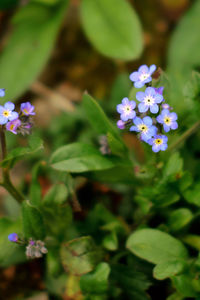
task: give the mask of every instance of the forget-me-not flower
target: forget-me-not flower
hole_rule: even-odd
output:
[[[8,235],[8,239],[12,242],[18,242],[19,236],[18,238],[18,234],[14,233],[12,233]]]
[[[139,67],[138,71],[131,73],[129,79],[134,82],[134,86],[137,88],[141,88],[142,87],[147,83],[151,82],[152,81],[152,77],[151,76],[156,69],[156,67],[155,65],[151,65],[149,68],[147,65],[143,65]]]
[[[147,116],[142,119],[138,117],[135,117],[133,121],[133,122],[135,125],[130,128],[130,131],[134,131],[142,133],[141,134],[141,139],[146,142],[150,139],[156,134],[157,130],[157,129],[153,124],[152,126],[153,122],[152,119],[148,116]]]
[[[11,102],[6,102],[4,106],[0,106],[0,125],[4,125],[5,124],[9,121],[12,121],[18,118],[18,113],[14,111],[13,111],[15,107],[15,105]]]
[[[136,106],[136,102],[134,101],[128,101],[130,100],[126,97],[127,98],[123,98],[122,103],[117,105],[117,112],[120,113],[120,117],[122,121],[125,121],[123,122],[130,120],[128,119],[133,119],[136,115],[136,111],[135,113],[134,109]]]
[[[153,152],[159,152],[161,149],[161,151],[165,151],[167,148],[168,147],[167,143],[168,139],[167,136],[163,135],[155,135],[152,139],[148,140],[148,144],[152,145],[152,148]]]
[[[26,103],[21,103],[21,104],[20,108],[23,114],[27,116],[31,115],[35,115],[34,108],[33,104],[32,106],[30,102],[24,102]]]
[[[125,129],[125,122],[121,121],[123,120],[118,120],[117,123],[117,127],[122,130],[123,129]]]
[[[156,118],[158,122],[159,123],[163,124],[163,127],[165,132],[169,132],[171,128],[173,130],[174,130],[178,128],[178,123],[176,122],[177,118],[177,114],[173,112],[172,113],[167,109],[163,109],[165,110],[162,110],[161,114]]]
[[[17,130],[20,125],[21,125],[21,121],[18,119],[14,119],[16,120],[11,121],[6,124],[6,130],[7,130],[15,134],[17,134]]]
[[[162,102],[163,100],[163,96],[155,91],[155,89],[151,87],[147,87],[145,91],[146,92],[137,92],[136,95],[136,99],[141,102],[138,106],[139,112],[143,113],[148,111],[149,108],[150,110],[150,112],[156,114],[154,113],[158,113],[159,109],[158,105],[157,104]]]
[[[164,95],[163,94],[164,87],[160,87],[158,88],[154,88],[156,92],[160,94],[160,95]]]

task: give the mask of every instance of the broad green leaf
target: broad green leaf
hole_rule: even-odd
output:
[[[121,0],[83,0],[81,3],[81,18],[84,30],[90,41],[98,51],[104,55],[115,59],[130,60],[138,58],[141,54],[143,48],[142,33],[141,26],[138,18],[132,7],[127,1]]]
[[[108,169],[114,167],[118,163],[118,159],[113,158],[109,158],[101,155],[100,151],[94,148],[93,146],[81,143],[74,143],[62,147],[57,150],[53,154],[51,158],[51,167],[57,170],[71,172],[78,173],[97,170],[103,170]]]
[[[109,132],[108,131],[107,138],[108,144],[112,154],[122,157],[125,156],[127,160],[128,159],[127,154],[128,156],[128,149],[127,151],[126,146]]]
[[[45,236],[45,228],[42,215],[41,214],[39,210],[35,207],[31,205],[28,201],[24,201],[22,204],[22,220],[24,236],[27,238],[32,238],[39,239],[43,240]]]
[[[189,209],[185,208],[181,208],[176,210],[175,210],[171,213],[168,221],[168,225],[172,231],[177,231],[181,229],[186,226],[186,225],[190,223],[190,222],[193,218],[193,214],[192,213]]]
[[[25,253],[25,247],[19,245],[15,243],[8,240],[8,236],[9,234],[14,232],[21,236],[21,223],[19,220],[14,222],[6,218],[1,218],[0,221],[0,266],[3,267],[7,267],[15,264],[20,263],[26,260]]]
[[[108,250],[113,251],[117,250],[118,246],[118,241],[116,233],[114,231],[112,232],[103,239],[103,246]]]
[[[193,187],[184,192],[184,197],[186,200],[186,201],[199,207],[200,207],[200,183],[196,183],[198,184],[191,186]]]
[[[126,247],[133,253],[141,258],[153,263],[156,264],[165,263],[163,262],[178,260],[185,260],[188,256],[187,251],[181,242],[170,235],[164,232],[160,231],[156,229],[143,229],[136,231],[130,235],[127,241]]]
[[[66,10],[66,7],[69,1],[65,0],[60,2],[60,4],[54,8],[48,7],[38,3],[30,3],[20,9],[14,19],[14,29],[0,57],[0,81],[2,87],[6,88],[6,95],[2,101],[13,100],[20,96],[34,81],[38,77],[45,65],[52,51],[57,33]],[[35,13],[35,17],[31,15]]]
[[[179,274],[184,271],[185,265],[184,261],[179,261],[175,260],[177,261],[167,261],[159,264],[155,267],[153,271],[153,275],[156,279],[161,280],[163,280],[172,276]]]
[[[19,147],[14,149],[10,151],[6,157],[1,163],[2,166],[5,167],[10,166],[8,167],[13,167],[13,166],[17,161],[23,157],[23,158],[28,155],[31,155],[42,149],[43,149],[43,143],[39,137],[35,136],[31,136],[29,140],[29,147]]]
[[[41,164],[41,162],[39,162],[33,167],[32,174],[32,178],[30,188],[30,203],[33,205],[38,206],[36,207],[40,206],[41,202],[41,188],[40,184],[38,180],[38,175],[40,170]]]
[[[163,171],[164,178],[165,177],[171,176],[175,175],[174,176],[182,171],[183,165],[183,161],[178,152],[175,152],[169,159]]]
[[[68,273],[79,276],[91,272],[100,261],[102,257],[102,251],[98,248],[96,246],[92,238],[88,236],[84,237],[82,237],[72,240],[68,243],[62,244],[61,249],[61,259],[63,266]]]
[[[84,294],[101,294],[106,292],[108,288],[108,279],[110,272],[110,268],[108,264],[104,262],[97,265],[97,266],[93,272],[83,275],[80,280],[80,285],[81,289]]]
[[[178,293],[174,293],[172,294],[168,297],[167,298],[166,300],[183,300],[183,296]]]
[[[43,204],[47,205],[60,204],[64,204],[62,203],[66,202],[68,195],[68,191],[67,187],[63,184],[62,183],[58,183],[51,187],[51,188],[46,194],[43,199]]]
[[[200,20],[199,16],[200,12],[200,1],[195,1],[191,8],[185,13],[175,30],[172,37],[169,49],[168,60],[169,67],[176,70],[177,68],[180,73],[187,74],[187,70],[192,69],[192,68],[200,65],[200,54],[199,50],[200,46],[200,37],[199,33],[200,27]],[[185,41],[187,36],[187,42]]]

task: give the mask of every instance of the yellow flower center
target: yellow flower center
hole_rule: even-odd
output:
[[[24,112],[27,113],[28,113],[27,109],[23,109]]]
[[[155,103],[154,98],[150,96],[146,96],[144,99],[144,103],[147,105],[153,105]]]
[[[145,133],[148,131],[148,127],[144,124],[141,124],[137,127],[139,127],[139,130]]]
[[[8,117],[10,116],[10,111],[6,110],[3,112],[3,116]]]
[[[14,126],[13,124],[11,125],[10,126],[10,130],[13,130]]]
[[[163,142],[163,140],[158,138],[159,139],[155,139],[154,142],[156,145],[161,145]]]
[[[171,118],[167,117],[164,118],[164,123],[168,125],[172,124],[171,123]]]

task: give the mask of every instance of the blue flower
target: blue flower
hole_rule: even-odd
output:
[[[117,107],[117,112],[120,113],[120,117],[122,121],[125,121],[123,122],[130,120],[128,119],[133,119],[136,115],[135,110],[134,112],[134,107],[135,109],[136,105],[135,101],[128,101],[130,100],[126,97],[127,98],[123,98],[122,103],[123,104],[118,104]]]
[[[6,124],[6,130],[11,132],[15,134],[17,134],[17,130],[20,125],[21,125],[21,121],[18,119],[14,119],[16,120],[11,121]]]
[[[34,108],[33,104],[32,106],[30,102],[24,102],[26,103],[22,103],[20,107],[21,110],[23,114],[27,116],[31,115],[35,115]]]
[[[178,125],[176,121],[177,119],[177,114],[173,112],[171,114],[170,111],[167,109],[163,109],[165,110],[162,110],[161,114],[156,118],[158,122],[159,123],[163,124],[163,127],[165,132],[169,132],[171,128],[173,130],[174,130],[178,128]]]
[[[147,83],[152,81],[152,76],[151,78],[152,73],[156,70],[156,66],[155,65],[151,65],[148,69],[148,67],[147,65],[143,65],[139,67],[138,71],[131,73],[129,79],[134,82],[134,86],[137,88],[141,88],[142,87]]]
[[[8,235],[8,239],[12,242],[17,242],[19,238],[17,234],[16,233],[12,233]]]
[[[145,92],[137,92],[136,95],[136,99],[141,102],[138,106],[139,112],[143,113],[148,111],[149,108],[150,110],[150,112],[155,114],[158,113],[159,108],[157,104],[157,103],[161,103],[163,100],[163,96],[155,91],[155,89],[151,87],[147,87],[149,88],[146,88]]]
[[[171,110],[173,108],[171,107],[170,106],[170,105],[166,103],[163,103],[162,106],[163,109],[166,109]]]
[[[152,148],[153,152],[159,152],[161,149],[161,151],[165,151],[167,148],[168,147],[167,143],[168,139],[167,136],[163,135],[155,135],[152,139],[148,140],[148,144],[152,145]]]
[[[4,97],[5,95],[5,89],[0,89],[0,97]]]
[[[152,119],[148,116],[147,116],[142,119],[138,117],[135,117],[133,121],[133,123],[137,126],[132,126],[130,129],[130,131],[134,131],[142,133],[141,134],[141,139],[146,142],[150,139],[156,134],[157,130],[157,128],[156,127],[151,124],[153,124]]]
[[[18,113],[14,111],[13,111],[15,107],[15,105],[11,102],[6,102],[4,106],[0,106],[0,125],[4,125],[5,124],[9,121],[12,121],[18,118]]]

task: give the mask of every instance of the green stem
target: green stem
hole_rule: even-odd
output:
[[[25,200],[24,196],[18,191],[12,183],[10,179],[9,170],[10,169],[6,168],[2,167],[3,182],[0,183],[0,185],[4,187],[20,204],[23,200]],[[0,129],[0,139],[2,154],[2,160],[4,160],[7,154],[6,142],[4,128],[3,130],[3,126],[1,126]]]
[[[172,144],[170,145],[168,149],[169,151],[179,148],[184,141],[193,134],[200,128],[200,121],[198,121],[189,129],[178,139]]]

